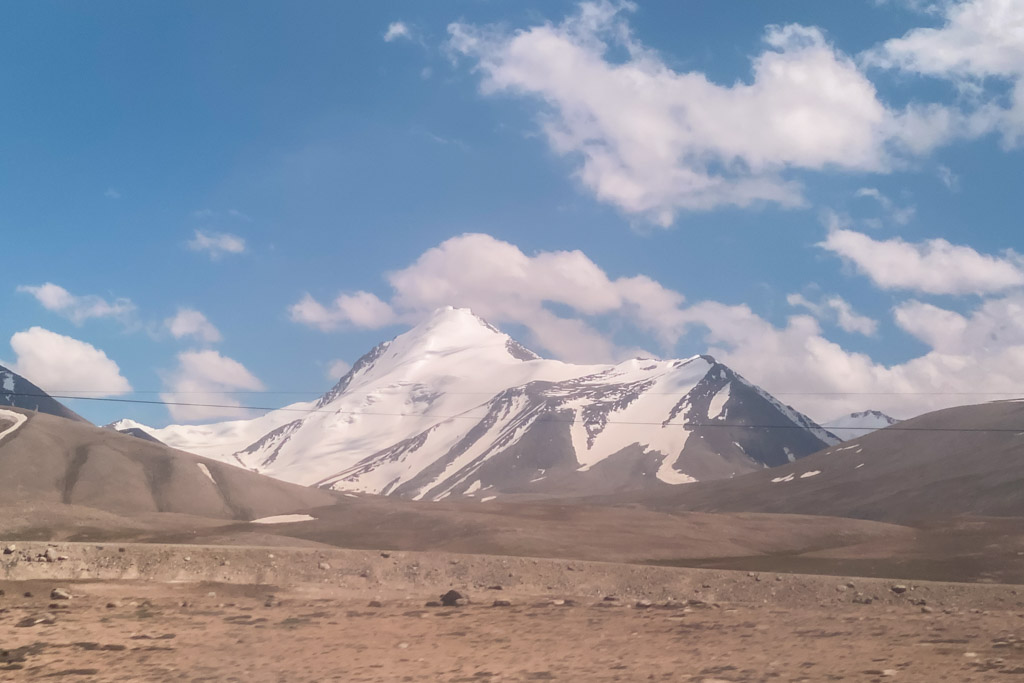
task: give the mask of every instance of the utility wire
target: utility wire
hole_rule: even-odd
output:
[[[34,398],[53,398],[150,405],[214,408],[221,409],[298,412],[307,414],[318,413],[326,413],[390,417],[416,417],[442,420],[459,419],[481,420],[486,416],[461,414],[452,415],[420,414],[341,410],[322,408],[276,408],[272,407],[161,401],[104,397],[87,397],[50,394],[35,394],[10,392],[6,395]],[[743,424],[719,422],[704,422],[670,423],[647,421],[606,420],[605,425],[702,427],[731,428],[762,430],[780,429],[791,430],[806,430],[811,428],[797,424],[784,425],[772,424]],[[971,433],[1018,433],[1024,435],[1024,428],[968,428],[946,427],[908,427],[897,424],[886,427],[889,431]],[[536,420],[536,422],[559,423],[571,424],[575,421],[548,417]],[[838,431],[862,429],[859,427],[837,427],[827,428],[821,427],[827,431]]]

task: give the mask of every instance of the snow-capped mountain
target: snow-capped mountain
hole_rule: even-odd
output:
[[[86,420],[49,395],[39,387],[20,375],[0,365],[0,405],[7,405],[66,418],[81,422],[88,422]]]
[[[899,423],[900,421],[876,410],[867,410],[848,414],[827,422],[823,426],[844,441],[852,440],[877,430]]]
[[[177,426],[156,430],[133,423],[169,446],[229,461],[293,483],[425,499],[470,496],[484,500],[503,494],[555,495],[665,486],[704,479],[723,478],[790,461],[839,442],[837,438],[806,417],[784,405],[708,355],[681,360],[633,359],[617,365],[577,365],[541,358],[467,310],[446,308],[410,331],[372,349],[316,404],[297,404],[253,420],[195,427]],[[237,442],[258,430],[262,431],[241,448]]]

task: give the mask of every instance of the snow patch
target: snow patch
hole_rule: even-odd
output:
[[[815,470],[811,471],[805,472],[800,475],[800,479],[803,479],[815,476],[822,472],[819,470]]]
[[[310,521],[315,520],[315,518],[307,514],[286,514],[282,515],[270,516],[250,521],[251,523],[258,524],[277,524]]]
[[[9,419],[14,423],[2,431],[0,431],[0,440],[19,429],[28,419],[26,415],[12,411],[0,409],[0,418]]]
[[[783,477],[777,477],[772,479],[770,483],[776,483],[789,482],[794,480],[795,475],[792,473]]]
[[[730,397],[730,391],[731,383],[727,383],[721,387],[711,400],[708,410],[708,419],[719,419],[725,417],[725,405]]]
[[[9,392],[13,392],[15,389],[14,377],[12,373],[6,372],[3,375],[3,390]]]
[[[208,467],[203,463],[197,463],[197,466],[204,475],[212,482],[216,485],[217,483]]]

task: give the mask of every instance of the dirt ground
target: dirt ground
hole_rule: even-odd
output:
[[[93,681],[700,681],[1024,681],[1024,590],[1016,586],[914,582],[480,556],[310,549],[20,543],[0,560],[0,681],[55,679]],[[469,604],[453,607],[426,606],[453,587],[469,598]],[[66,590],[70,599],[50,597],[54,588]],[[52,560],[38,559],[49,549]]]

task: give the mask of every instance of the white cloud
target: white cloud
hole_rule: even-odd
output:
[[[1017,253],[1008,250],[1002,257],[982,254],[967,246],[955,245],[943,239],[933,239],[918,243],[910,243],[897,238],[882,241],[873,239],[865,234],[845,229],[833,229],[819,246],[833,252],[852,264],[882,289],[903,289],[932,294],[981,294],[998,292],[1024,285],[1024,264]]]
[[[326,375],[330,380],[335,381],[339,380],[342,377],[350,370],[351,366],[348,362],[340,359],[334,359],[328,365]]]
[[[213,350],[191,350],[177,354],[178,367],[164,376],[165,391],[160,395],[162,400],[171,404],[168,408],[172,418],[177,421],[187,422],[214,419],[229,419],[249,416],[249,411],[241,408],[242,404],[234,394],[240,392],[258,392],[264,388],[262,382],[240,363]],[[175,403],[200,404],[206,405],[172,405]]]
[[[787,302],[792,306],[807,308],[819,319],[834,320],[838,326],[846,332],[857,333],[867,336],[872,336],[877,332],[878,322],[870,317],[858,314],[846,300],[837,295],[828,296],[820,302],[813,302],[800,294],[795,293],[787,296]]]
[[[1002,131],[1006,145],[1016,145],[1024,134],[1024,5],[1018,0],[969,0],[962,2],[947,2],[942,5],[944,24],[936,28],[915,28],[900,38],[889,40],[864,55],[865,63],[886,68],[894,68],[919,74],[952,80],[978,104],[966,122],[978,132],[994,129]],[[994,79],[1010,86],[1010,106],[1004,109],[999,101],[1003,93],[988,86],[986,79]]]
[[[25,285],[17,287],[17,291],[31,294],[46,309],[64,316],[76,324],[80,324],[91,318],[114,318],[124,322],[135,310],[135,305],[127,298],[117,298],[112,303],[96,295],[79,296],[71,293],[62,287],[53,283],[48,282],[38,286],[29,286]]]
[[[372,308],[383,310],[382,323],[415,323],[443,304],[468,307],[497,325],[519,324],[528,332],[525,341],[536,349],[572,362],[599,362],[624,359],[634,350],[618,346],[604,329],[622,329],[649,335],[669,357],[707,351],[791,405],[819,419],[873,407],[903,418],[933,409],[996,397],[972,392],[1014,392],[1024,383],[1024,293],[984,301],[968,316],[912,301],[897,306],[893,313],[898,327],[929,345],[929,352],[893,365],[878,364],[867,354],[850,351],[828,339],[814,316],[794,314],[778,327],[745,306],[706,301],[688,304],[682,295],[645,276],[612,278],[580,251],[553,251],[526,255],[516,246],[483,234],[466,234],[428,250],[409,266],[386,275],[392,291],[387,300],[372,295]],[[878,322],[857,313],[841,296],[829,295],[816,302],[796,294],[790,301],[852,332],[874,334]],[[319,324],[323,316],[298,321],[326,328],[349,324],[341,307],[323,308],[330,325]],[[698,348],[677,349],[679,342],[696,334],[703,341]],[[305,309],[314,310],[320,305],[307,295]],[[935,266],[926,248],[923,262]]]
[[[65,395],[76,394],[99,397],[125,394],[132,390],[130,383],[122,376],[118,365],[102,351],[85,342],[38,327],[33,327],[28,330],[15,333],[9,342],[17,358],[12,369],[48,392]]]
[[[870,198],[876,201],[886,213],[889,219],[894,223],[898,225],[905,225],[910,222],[916,212],[916,208],[912,206],[899,206],[886,195],[876,188],[870,187],[864,187],[858,189],[855,193],[855,197]]]
[[[547,23],[516,31],[456,23],[449,25],[449,46],[455,53],[472,59],[485,95],[513,94],[542,103],[541,126],[548,143],[557,152],[579,160],[578,179],[601,200],[667,227],[678,211],[766,201],[792,207],[803,202],[801,187],[785,174],[794,169],[886,172],[907,152],[921,154],[970,128],[957,112],[935,105],[915,105],[903,110],[889,109],[879,98],[874,86],[853,59],[831,46],[820,29],[792,24],[766,28],[765,50],[753,58],[751,80],[720,86],[703,73],[674,71],[658,54],[635,39],[622,13],[635,9],[631,3],[581,2],[578,12],[558,24]]]
[[[194,233],[194,238],[186,244],[192,251],[206,252],[213,261],[228,253],[233,254],[243,253],[247,247],[244,238],[231,233],[207,232],[197,229]]]
[[[408,25],[400,21],[390,23],[383,37],[385,42],[391,42],[398,39],[411,39],[412,37],[411,31]]]
[[[376,295],[363,291],[352,294],[341,294],[328,307],[321,304],[308,293],[298,302],[289,308],[289,312],[292,320],[326,331],[337,329],[347,325],[364,329],[376,329],[400,321],[388,303],[380,300]]]
[[[623,352],[582,319],[559,317],[546,306],[553,303],[589,316],[612,314],[625,316],[667,345],[678,337],[678,307],[684,297],[643,276],[613,280],[580,251],[557,251],[526,255],[518,247],[483,234],[467,234],[447,240],[422,254],[412,265],[387,275],[394,294],[387,302],[370,293],[341,294],[329,309],[307,295],[291,309],[292,319],[325,330],[347,325],[370,328],[401,322],[413,322],[438,307],[448,305],[467,307],[496,324],[513,323],[525,326],[529,332],[528,342],[561,358],[589,361],[606,361],[623,357]]]
[[[175,316],[164,321],[165,326],[176,339],[187,337],[193,337],[201,342],[212,343],[220,341],[222,337],[218,329],[199,311],[188,308],[179,308]]]

